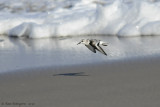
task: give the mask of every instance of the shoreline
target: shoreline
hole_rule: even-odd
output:
[[[69,66],[79,66],[87,64],[111,63],[111,62],[139,59],[139,58],[144,59],[155,57],[159,57],[160,51],[159,47],[160,43],[159,44],[160,37],[146,37],[124,38],[120,38],[108,36],[87,36],[77,37],[67,38],[61,39],[63,38],[51,39],[52,38],[44,39],[32,39],[20,38],[22,39],[15,38],[11,38],[4,36],[2,36],[3,41],[1,42],[0,43],[0,69],[1,67],[0,73],[2,73],[19,70],[30,69],[34,69],[52,67],[56,67],[60,66],[64,67]],[[95,53],[92,52],[83,45],[75,45],[82,39],[91,38],[102,40],[105,42],[109,43],[109,45],[105,47],[102,47],[108,55],[106,56],[105,56],[99,52]]]

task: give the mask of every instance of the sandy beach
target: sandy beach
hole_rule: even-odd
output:
[[[0,0],[0,107],[160,107],[160,13],[160,0]],[[91,47],[89,49],[83,44],[76,45],[83,39],[95,40],[101,40],[109,46],[102,46],[103,51],[99,46],[99,50],[103,53],[96,51]],[[104,45],[100,41],[99,44]],[[95,43],[89,43],[93,45]],[[98,43],[94,47],[97,47]]]
[[[1,57],[0,65],[1,69],[0,78],[0,106],[3,107],[92,107],[98,107],[96,106],[105,107],[159,107],[160,103],[160,69],[160,60],[159,37],[128,38],[106,37],[101,36],[97,38],[108,42],[109,46],[104,48],[108,55],[107,57],[99,53],[94,54],[84,46],[77,46],[76,43],[81,39],[80,37],[57,40],[48,39],[38,40],[16,39],[10,39],[2,37],[0,57]],[[70,42],[72,44],[64,45],[62,44]],[[48,45],[53,43],[54,45]],[[47,46],[51,47],[45,48]]]

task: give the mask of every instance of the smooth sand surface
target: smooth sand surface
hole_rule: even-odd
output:
[[[95,54],[91,52],[84,46],[72,45],[73,42],[75,45],[80,38],[74,39],[73,38],[57,41],[58,45],[53,42],[56,40],[26,40],[21,40],[13,39],[9,40],[4,38],[0,45],[1,46],[0,57],[0,66],[1,70],[0,75],[0,107],[160,107],[160,60],[159,37],[154,39],[150,38],[127,38],[129,39],[122,38],[120,39],[107,37],[103,39],[110,43],[109,47],[104,48],[107,52],[109,56],[105,56],[99,53]],[[64,43],[68,43],[70,40],[71,45],[63,45]],[[55,45],[50,46],[51,42]]]

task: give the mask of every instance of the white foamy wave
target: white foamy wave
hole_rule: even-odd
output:
[[[28,0],[0,0],[0,34],[4,34],[10,36],[24,36],[32,38],[41,38],[62,36],[66,36],[70,35],[74,36],[81,35],[103,34],[107,35],[128,36],[154,35],[160,35],[160,16],[159,12],[160,8],[160,0],[140,0],[142,1],[136,0],[69,0],[71,1],[65,0],[34,0],[36,1]]]

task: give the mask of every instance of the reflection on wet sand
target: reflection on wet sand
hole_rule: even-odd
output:
[[[117,60],[124,59],[139,57],[145,57],[158,55],[160,53],[159,42],[160,38],[159,36],[153,37],[149,36],[143,37],[125,38],[121,38],[108,36],[86,36],[76,37],[62,38],[64,37],[56,38],[36,39],[5,37],[7,36],[1,36],[2,42],[0,42],[0,59],[1,57],[0,64],[1,72],[6,71],[11,71],[15,69],[19,69],[45,67],[52,66],[50,67],[59,66],[72,66],[82,64],[101,63],[105,63],[111,61]],[[107,57],[102,55],[99,53],[95,54],[89,51],[86,47],[82,46],[77,46],[77,43],[82,39],[97,39],[102,40],[108,42],[108,46],[104,48],[108,55]]]

